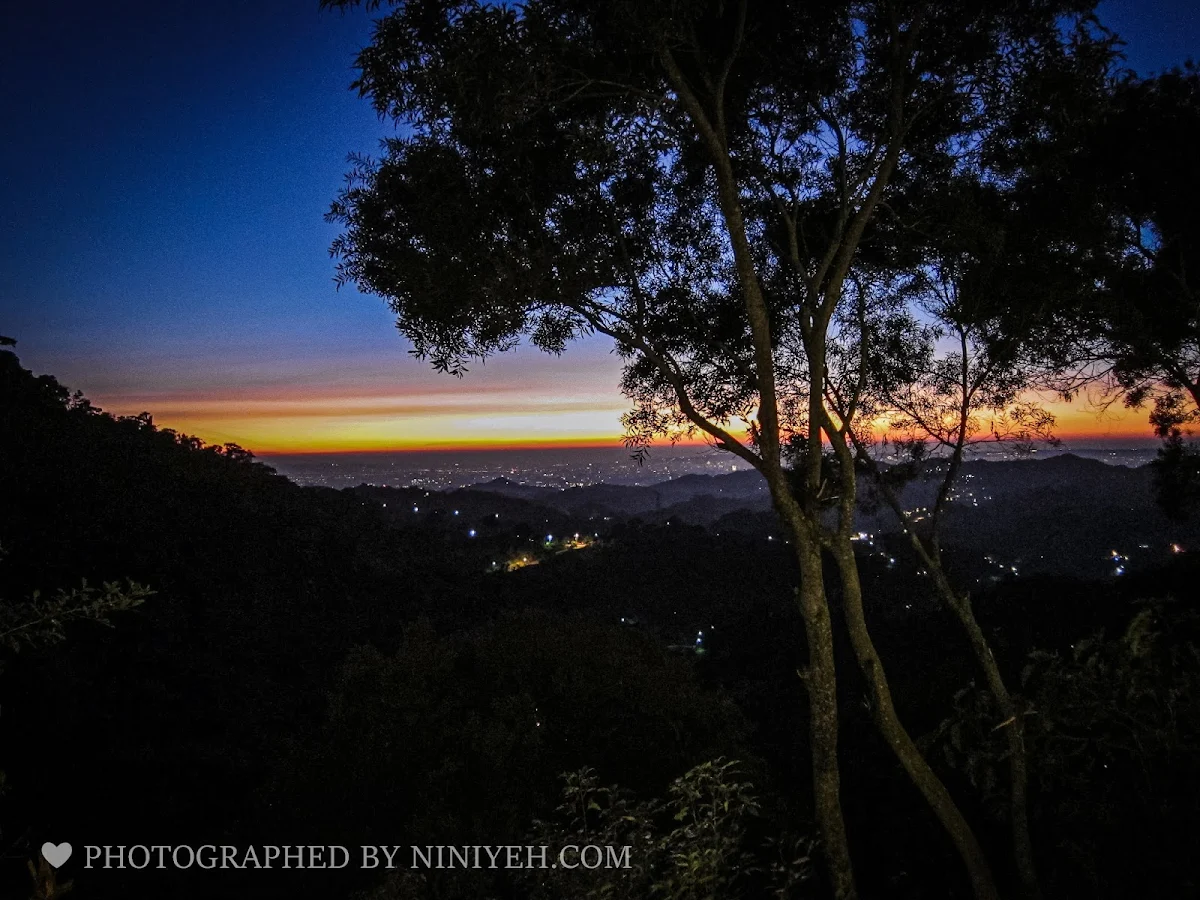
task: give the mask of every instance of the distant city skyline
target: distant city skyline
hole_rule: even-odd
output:
[[[0,200],[0,333],[16,337],[23,365],[55,376],[114,414],[152,413],[156,422],[214,443],[235,442],[261,454],[466,447],[617,446],[627,403],[618,390],[621,363],[603,338],[577,342],[559,359],[526,347],[490,360],[460,380],[440,375],[411,357],[382,300],[334,288],[327,249],[337,229],[321,218],[341,183],[348,152],[371,152],[392,129],[349,89],[354,55],[370,38],[370,13],[319,13],[316,2],[222,0],[190,6],[135,0],[115,8],[72,2],[52,6],[10,4],[0,14],[0,108],[11,137],[0,145],[0,162],[8,174]],[[1100,19],[1126,38],[1129,66],[1145,74],[1181,63],[1200,42],[1196,10],[1182,1],[1111,0],[1100,5]],[[1065,441],[1149,439],[1145,411],[1113,409],[1103,416],[1081,403],[1049,405]]]

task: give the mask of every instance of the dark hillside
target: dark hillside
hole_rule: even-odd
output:
[[[8,601],[81,583],[132,578],[157,592],[140,610],[123,616],[114,631],[81,624],[66,647],[21,654],[0,678],[6,735],[3,764],[12,788],[5,800],[4,818],[42,830],[52,825],[79,835],[120,832],[122,819],[104,811],[125,807],[135,811],[148,833],[235,831],[245,811],[229,801],[257,783],[286,738],[322,710],[321,690],[332,667],[358,642],[395,643],[404,621],[447,590],[443,575],[416,546],[401,545],[382,523],[378,510],[345,493],[297,487],[235,447],[205,447],[193,439],[155,428],[148,417],[113,418],[47,377],[34,378],[9,352],[0,353],[0,527],[2,597]]]
[[[15,849],[0,866],[0,896],[25,896],[24,863],[46,834],[90,844],[213,844],[419,842],[436,836],[450,843],[493,839],[496,821],[519,828],[553,809],[560,771],[590,763],[654,793],[691,765],[741,746],[741,713],[701,684],[687,660],[672,657],[655,641],[613,625],[511,615],[496,622],[497,605],[483,606],[486,549],[437,515],[415,522],[360,492],[298,487],[234,446],[214,447],[154,426],[149,416],[113,418],[47,376],[35,377],[9,352],[0,352],[0,602],[18,606],[35,592],[131,578],[156,592],[141,608],[114,616],[112,629],[85,622],[68,626],[65,644],[25,650],[5,661],[0,683],[5,739],[0,763],[6,775],[0,829]],[[236,877],[238,873],[129,872],[87,876],[86,897],[343,896],[370,876],[356,870],[340,880]],[[493,494],[465,498],[462,512],[482,519]],[[518,540],[508,515],[489,537],[503,547]],[[529,507],[527,530],[541,534],[544,507]],[[501,787],[519,757],[523,776]]]

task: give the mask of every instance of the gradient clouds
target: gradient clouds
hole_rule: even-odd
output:
[[[580,342],[559,358],[525,347],[476,365],[461,379],[439,373],[404,352],[405,343],[393,333],[385,333],[390,345],[362,351],[335,341],[293,342],[289,347],[265,343],[258,348],[182,348],[138,355],[127,368],[77,373],[82,382],[62,377],[71,386],[82,386],[99,406],[119,415],[150,411],[156,422],[216,443],[232,441],[260,452],[284,452],[412,448],[438,446],[616,442],[627,402],[616,389],[621,364],[603,340]]]

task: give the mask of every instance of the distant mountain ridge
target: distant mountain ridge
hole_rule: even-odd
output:
[[[602,483],[593,485],[558,489],[520,484],[502,476],[481,484],[474,485],[467,490],[485,491],[536,502],[557,510],[574,514],[637,515],[662,512],[706,496],[731,502],[735,508],[769,508],[769,496],[765,482],[757,471],[744,471],[720,475],[690,474],[668,481],[646,486],[631,486]]]
[[[651,485],[635,486],[600,483],[581,487],[555,488],[521,483],[504,476],[470,486],[467,490],[484,491],[536,502],[555,509],[577,513],[593,506],[610,513],[634,514],[667,511],[705,496],[730,503],[741,509],[769,509],[770,500],[766,482],[757,471],[748,470],[719,475],[691,474]],[[972,460],[963,465],[959,483],[966,484],[978,476],[990,486],[1004,487],[1045,488],[1080,480],[1141,491],[1150,486],[1150,469],[1145,466],[1135,469],[1069,454],[1026,460]],[[935,463],[930,465],[930,478],[915,478],[905,489],[905,499],[922,500],[935,494]]]
[[[1114,573],[1113,551],[1134,565],[1159,561],[1178,549],[1200,548],[1200,524],[1194,520],[1179,522],[1169,519],[1154,502],[1151,468],[1116,466],[1070,453],[1031,460],[973,460],[963,465],[945,521],[945,543],[948,548],[1003,559],[1006,570],[1100,576]],[[604,484],[558,489],[520,484],[504,476],[450,494],[486,493],[532,504],[561,515],[622,520],[638,519],[649,524],[672,521],[764,537],[776,535],[778,530],[765,481],[755,470],[716,475],[692,474],[646,487]],[[935,476],[939,463],[933,460],[925,477],[918,475],[899,494],[906,509],[932,506],[939,481]],[[901,529],[889,508],[860,508],[857,527],[866,533],[896,535]]]

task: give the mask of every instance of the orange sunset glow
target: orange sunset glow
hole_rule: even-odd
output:
[[[608,374],[598,367],[583,373],[563,359],[545,367],[532,384],[520,387],[507,383],[503,372],[472,373],[462,380],[423,372],[407,379],[421,384],[372,385],[356,391],[345,386],[264,387],[208,392],[178,391],[114,396],[101,406],[115,413],[130,415],[149,410],[158,425],[197,436],[210,443],[234,442],[259,454],[546,447],[620,446],[622,433],[621,417],[629,403],[616,388],[617,365]],[[1151,437],[1144,410],[1130,410],[1118,405],[1104,411],[1087,399],[1071,403],[1053,402],[1043,404],[1057,417],[1056,435],[1066,443],[1144,441]]]
[[[36,371],[51,371],[73,390],[81,390],[98,406],[117,415],[152,414],[155,423],[218,444],[234,442],[258,454],[587,446],[621,446],[622,416],[630,403],[619,391],[622,362],[607,339],[595,337],[577,341],[559,358],[524,345],[474,365],[462,379],[439,373],[407,353],[409,345],[395,333],[390,314],[376,298],[355,297],[328,314],[349,319],[354,329],[323,328],[317,336],[306,329],[280,335],[274,322],[253,323],[233,337],[204,342],[151,330],[125,332],[118,341],[102,344],[72,335],[60,342],[21,341],[22,358]],[[1056,417],[1056,435],[1068,445],[1152,440],[1146,409],[1127,409],[1119,403],[1106,407],[1085,395],[1069,403],[1033,396]]]

